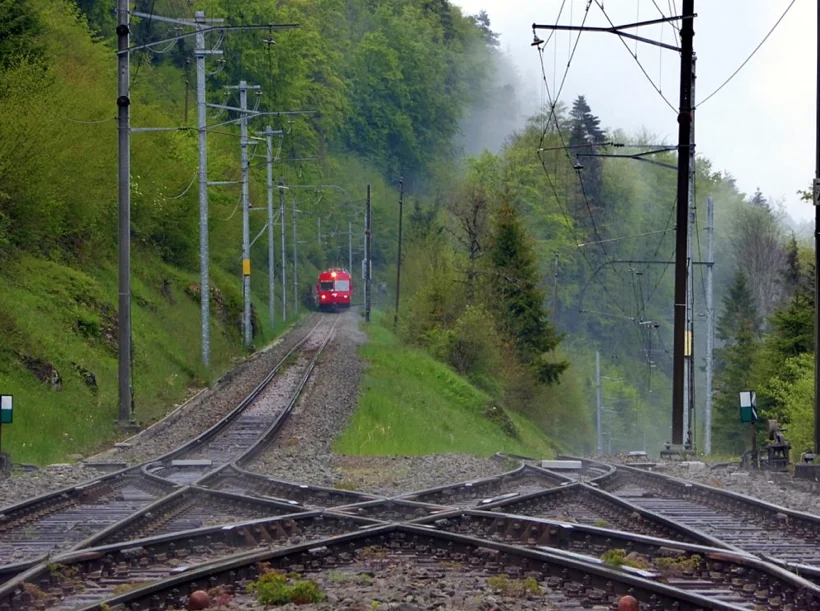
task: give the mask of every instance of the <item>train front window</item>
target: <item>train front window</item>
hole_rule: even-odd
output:
[[[320,290],[323,291],[329,291],[333,290],[333,281],[321,281],[320,284]]]
[[[335,283],[335,290],[340,291],[349,291],[349,280],[336,280]]]

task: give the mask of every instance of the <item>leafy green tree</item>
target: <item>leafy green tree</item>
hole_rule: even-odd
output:
[[[715,353],[716,366],[713,434],[715,446],[725,452],[741,453],[745,447],[746,431],[739,421],[738,408],[738,392],[754,387],[753,366],[758,348],[760,321],[757,311],[745,274],[741,270],[737,270],[733,282],[723,300],[723,312],[718,321],[717,335],[725,345]]]
[[[532,246],[515,209],[511,205],[504,203],[496,214],[494,243],[491,252],[491,296],[502,328],[510,338],[519,359],[532,367],[540,381],[549,384],[556,383],[569,365],[564,361],[553,362],[550,354],[558,345],[560,340],[544,308],[544,293],[539,287],[536,259]]]
[[[0,69],[6,68],[30,56],[39,52],[40,46],[36,39],[40,29],[40,22],[36,13],[35,4],[28,0],[0,0]]]

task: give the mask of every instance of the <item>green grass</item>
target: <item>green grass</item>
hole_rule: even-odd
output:
[[[360,347],[360,356],[369,363],[361,384],[358,409],[335,445],[336,452],[349,455],[417,455],[453,452],[487,455],[502,451],[544,458],[554,456],[552,443],[531,421],[516,413],[507,411],[519,434],[519,441],[504,433],[499,425],[483,416],[483,410],[490,402],[490,397],[473,386],[446,366],[421,351],[403,346],[392,334],[375,321],[367,329],[370,341]]]
[[[90,453],[115,439],[118,433],[114,425],[118,410],[116,329],[117,297],[117,274],[114,265],[83,271],[46,260],[24,257],[0,271],[0,393],[14,395],[14,422],[2,428],[3,450],[11,452],[13,461],[41,464],[63,460],[71,453]],[[183,272],[136,251],[132,258],[132,325],[134,361],[135,417],[142,424],[148,424],[160,418],[193,391],[204,386],[233,366],[244,354],[237,327],[219,322],[212,306],[210,372],[201,365],[199,303],[184,290],[199,283],[198,274]],[[59,391],[40,381],[20,357],[40,359],[57,369],[63,383]],[[234,308],[240,295],[237,281],[214,269],[212,279]],[[281,322],[272,330],[267,323],[267,313],[262,303],[255,302],[262,328],[255,341],[258,346],[271,340],[285,327]],[[89,388],[76,365],[94,374],[99,389]]]

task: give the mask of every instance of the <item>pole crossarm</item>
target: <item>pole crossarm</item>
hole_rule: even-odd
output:
[[[205,34],[216,31],[270,30],[279,30],[300,28],[299,24],[273,24],[269,25],[223,26],[212,26],[203,28],[193,32],[185,33],[161,39],[153,42],[129,47],[129,48],[117,51],[117,55],[124,55],[130,52],[152,47],[162,43],[180,40],[192,37],[201,34]]]
[[[608,27],[592,26],[574,26],[554,24],[532,24],[532,29],[536,30],[540,29],[558,31],[598,32],[607,33],[612,33],[622,37],[642,42],[677,52],[682,51],[681,47],[664,43],[626,32],[622,30],[645,26],[661,24],[684,19],[691,16],[673,16],[621,25]],[[692,14],[691,17],[697,17],[697,14]]]
[[[615,154],[579,153],[576,157],[590,157],[613,158],[630,159],[644,162],[661,167],[674,170],[678,170],[678,166],[645,158],[644,155],[653,154],[666,151],[651,151],[649,152],[629,155]]]

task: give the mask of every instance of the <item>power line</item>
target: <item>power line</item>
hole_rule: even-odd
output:
[[[788,13],[797,0],[792,0],[780,17],[758,45],[755,48],[751,53],[729,77],[715,90],[698,103],[696,104],[696,108],[698,108],[705,102],[711,98],[726,86],[740,71],[752,58],[767,40],[775,30]]]
[[[644,67],[638,58],[637,55],[630,50],[625,40],[619,35],[618,37],[630,55],[635,61],[646,78],[655,90],[669,107],[677,114],[678,110],[674,106],[663,93],[661,89],[657,86]],[[616,27],[613,22],[605,11],[602,0],[595,0],[595,1],[612,28]]]

